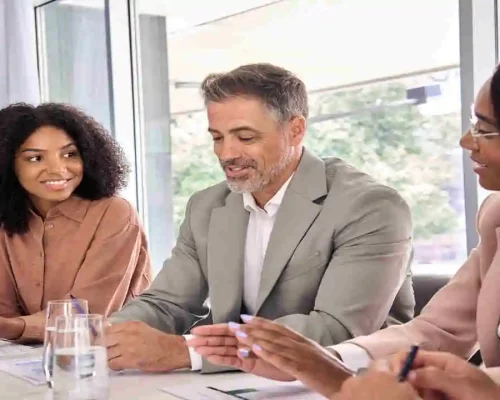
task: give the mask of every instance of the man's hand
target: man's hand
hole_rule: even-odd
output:
[[[226,366],[238,369],[252,374],[270,379],[281,381],[293,381],[295,378],[286,373],[281,371],[270,364],[254,356],[250,350],[244,347],[238,349],[238,341],[235,336],[234,332],[230,330],[228,324],[218,324],[216,325],[208,325],[195,328],[190,332],[196,337],[187,341],[187,345],[194,348],[196,352],[213,364]]]
[[[335,394],[330,400],[385,400],[389,399],[398,400],[416,400],[420,398],[417,393],[410,384],[398,382],[396,375],[385,372],[371,370],[364,375],[351,378],[344,382],[339,393]]]
[[[166,334],[149,326],[142,322],[132,321],[106,327],[106,339],[109,367],[114,370],[133,369],[137,369],[149,372],[166,372],[182,368],[188,368],[191,366],[188,348],[184,339],[182,336]]]
[[[352,375],[344,369],[331,353],[317,343],[282,325],[256,317],[241,316],[246,321],[246,325],[229,324],[229,328],[234,334],[239,343],[238,347],[251,351],[255,356],[273,366],[278,370],[300,381],[310,388],[326,397],[330,397],[339,390],[342,383]]]

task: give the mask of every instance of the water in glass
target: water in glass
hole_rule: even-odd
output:
[[[53,368],[53,379],[52,384],[54,400],[108,400],[109,384],[107,354],[104,341],[103,324],[103,318],[99,315],[77,315],[58,318],[54,343]]]
[[[48,386],[52,387],[53,352],[56,326],[56,320],[58,317],[76,315],[82,312],[86,314],[88,313],[88,304],[86,300],[80,299],[68,299],[66,300],[59,300],[49,301],[48,304],[46,314],[45,332],[43,354],[43,368]]]

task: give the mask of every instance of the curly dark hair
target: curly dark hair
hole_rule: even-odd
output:
[[[52,126],[63,130],[74,140],[83,161],[84,172],[82,181],[74,193],[80,197],[91,200],[96,200],[114,195],[127,184],[127,177],[130,169],[122,149],[116,141],[106,130],[102,125],[80,110],[67,104],[47,103],[37,106],[18,102],[0,110],[0,228],[4,229],[9,236],[28,232],[31,204],[26,192],[19,183],[14,168],[15,155],[20,147],[34,131],[44,126]]]

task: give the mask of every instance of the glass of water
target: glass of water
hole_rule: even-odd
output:
[[[57,318],[53,357],[53,373],[52,388],[54,400],[107,400],[109,391],[109,381],[107,357],[107,353],[104,341],[104,325],[102,316],[94,314],[86,315],[82,314]]]
[[[52,383],[52,372],[53,350],[56,327],[56,318],[63,316],[70,316],[82,313],[88,314],[88,301],[81,299],[68,299],[66,300],[57,300],[49,301],[46,312],[45,335],[44,339],[43,360],[43,369],[48,386],[51,387]]]

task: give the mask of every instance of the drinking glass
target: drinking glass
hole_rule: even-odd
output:
[[[107,353],[104,341],[104,331],[103,316],[94,314],[66,316],[57,318],[54,344],[52,389],[54,400],[107,400],[109,391],[109,381],[107,357]]]
[[[83,313],[88,314],[88,301],[81,299],[67,299],[65,300],[57,300],[49,301],[46,312],[45,332],[43,354],[43,369],[48,386],[51,387],[52,383],[52,372],[53,350],[54,341],[56,326],[56,318],[63,316],[69,316]]]

